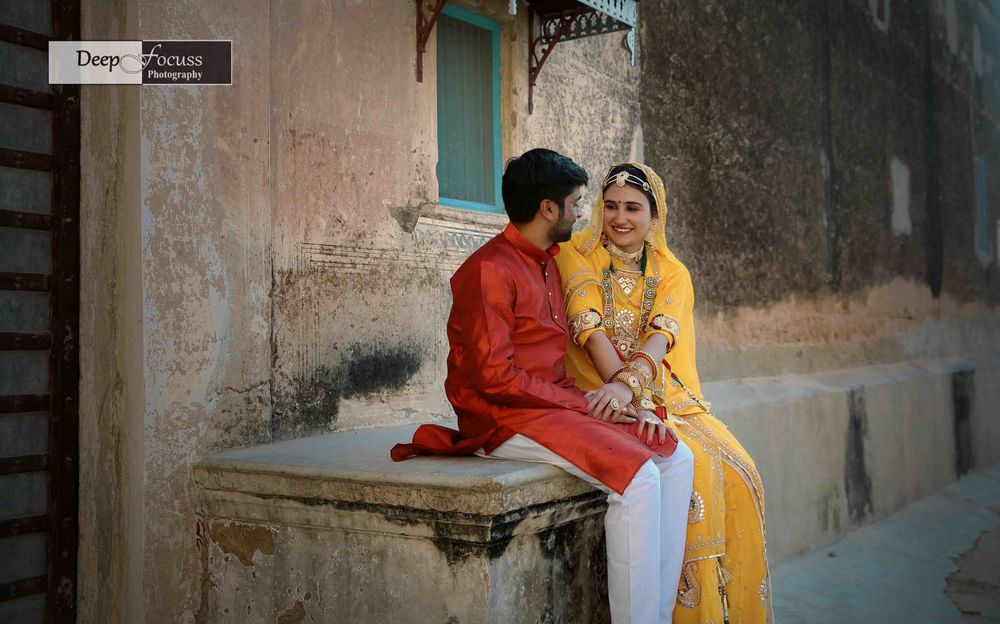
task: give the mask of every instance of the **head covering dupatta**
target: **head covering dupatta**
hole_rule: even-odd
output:
[[[656,253],[666,258],[676,260],[670,252],[666,244],[664,221],[667,211],[665,188],[661,178],[653,169],[643,164],[634,162],[629,162],[611,166],[602,180],[602,184],[594,204],[589,223],[579,238],[578,249],[582,254],[589,254],[601,244],[603,229],[604,197],[603,190],[607,183],[610,172],[623,164],[631,165],[644,173],[651,187],[651,193],[655,201],[654,209],[656,213],[651,222],[649,231],[644,238],[649,252]]]

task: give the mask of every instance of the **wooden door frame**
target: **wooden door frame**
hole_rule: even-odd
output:
[[[0,147],[0,166],[52,172],[51,216],[17,210],[0,210],[0,226],[51,231],[52,266],[50,275],[27,273],[0,273],[0,288],[15,290],[50,292],[50,325],[48,334],[1,334],[0,345],[7,349],[39,349],[48,346],[50,353],[48,395],[17,395],[0,397],[0,412],[49,411],[47,451],[42,455],[9,458],[0,462],[3,474],[41,470],[48,470],[47,505],[46,514],[0,521],[0,538],[46,532],[46,576],[19,580],[2,586],[0,598],[8,600],[45,592],[45,622],[52,624],[73,624],[76,618],[79,484],[79,413],[80,207],[80,85],[55,85],[51,94],[0,84],[0,101],[52,111],[52,155]],[[53,37],[0,23],[0,41],[47,52],[49,40],[80,40],[80,0],[50,0]]]
[[[80,103],[81,89],[79,85],[54,85],[53,144],[52,314],[52,346],[50,352],[50,401],[49,442],[50,472],[48,496],[49,528],[47,539],[47,570],[46,623],[74,623],[76,618],[79,489],[79,378],[80,248]],[[53,40],[80,40],[80,0],[52,0]]]

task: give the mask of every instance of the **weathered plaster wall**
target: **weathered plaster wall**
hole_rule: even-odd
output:
[[[414,81],[414,7],[400,2],[215,2],[135,0],[110,11],[103,3],[85,3],[85,37],[93,39],[233,39],[233,86],[226,87],[87,88],[84,115],[84,365],[82,422],[81,621],[201,621],[205,616],[191,463],[209,450],[322,431],[445,417],[449,411],[442,390],[446,351],[444,320],[451,302],[447,279],[462,259],[506,224],[500,215],[481,215],[437,207],[435,47],[431,38],[423,83]],[[625,158],[638,133],[637,69],[630,67],[620,37],[565,43],[549,59],[535,95],[535,115],[527,116],[527,12],[509,16],[506,1],[465,3],[502,23],[504,158],[541,144],[577,157],[596,177],[610,160]],[[589,137],[604,145],[595,151]]]
[[[268,440],[270,363],[270,210],[267,99],[259,95],[268,78],[268,3],[181,3],[135,2],[84,7],[84,36],[89,39],[228,38],[234,39],[234,86],[225,88],[155,87],[86,87],[83,98],[83,266],[82,301],[80,621],[192,621],[198,608],[199,586],[190,462],[203,450]]]
[[[994,248],[1000,187],[996,183],[1000,152],[997,147],[997,21],[981,2],[933,2],[925,13],[919,3],[853,1],[767,5],[752,2],[642,3],[642,114],[647,162],[666,176],[672,213],[667,222],[670,244],[695,275],[702,375],[709,379],[815,370],[905,359],[996,352],[1000,347],[996,326],[1000,279],[995,255],[985,264],[975,254],[975,199],[973,155],[985,158],[989,171],[987,224]]]
[[[80,622],[142,622],[144,512],[143,369],[143,345],[141,293],[141,241],[139,163],[139,90],[130,87],[84,86],[81,101],[82,141],[81,176],[81,294],[80,465],[78,588],[78,617]],[[130,39],[135,31],[138,7],[122,2],[82,12],[82,31],[85,39]]]
[[[639,56],[642,50],[637,51],[636,65],[632,67],[630,52],[624,47],[625,33],[614,33],[559,43],[542,69],[535,90],[535,106],[532,114],[527,116],[526,75],[519,76],[518,92],[519,114],[511,123],[525,126],[521,141],[512,155],[537,146],[549,146],[569,156],[586,169],[591,179],[584,201],[584,219],[589,217],[591,205],[603,177],[610,166],[631,159],[642,159],[642,125],[640,115],[640,71]],[[517,61],[523,68],[527,67],[527,45],[518,45],[515,51],[519,54]]]
[[[434,352],[444,329],[420,319],[442,314],[435,302],[444,296],[444,273],[435,268],[435,250],[416,247],[412,233],[419,207],[436,197],[433,57],[425,60],[426,81],[417,83],[413,74],[414,7],[404,3],[386,3],[362,11],[342,3],[306,2],[275,7],[271,19],[272,57],[288,60],[287,65],[272,73],[271,98],[274,246],[274,411],[272,430],[282,438],[330,428],[346,416],[340,400],[390,391],[406,392],[435,379],[440,354]],[[357,412],[363,423],[386,418],[377,405],[367,419]]]
[[[176,38],[233,39],[233,85],[229,87],[144,87],[141,93],[141,184],[144,372],[144,506],[145,534],[143,590],[145,621],[190,622],[198,611],[199,585],[191,462],[207,449],[267,440],[270,411],[271,201],[269,158],[269,128],[270,8],[268,2],[139,2],[139,31],[145,38]]]
[[[277,437],[445,417],[450,411],[442,392],[447,352],[445,326],[451,298],[447,279],[465,257],[504,226],[504,217],[437,207],[436,40],[432,34],[424,61],[424,82],[414,78],[414,13],[410,3],[382,3],[362,12],[342,4],[306,3],[272,8],[272,57],[293,60],[272,71],[271,97],[274,248],[274,413],[270,430]],[[548,59],[536,90],[534,115],[527,112],[527,11],[523,6],[516,16],[509,15],[505,1],[456,2],[501,22],[503,159],[543,144],[578,159],[597,178],[612,159],[625,159],[638,129],[638,68],[631,68],[620,35],[563,43]]]

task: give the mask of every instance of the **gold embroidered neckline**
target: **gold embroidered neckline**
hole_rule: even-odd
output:
[[[614,345],[627,360],[641,346],[640,341],[648,324],[649,315],[652,309],[657,287],[660,282],[659,276],[647,276],[636,280],[636,288],[642,288],[642,300],[640,306],[640,314],[637,325],[632,324],[636,322],[634,314],[620,314],[616,309],[612,284],[618,284],[617,275],[613,275],[611,268],[604,268],[602,272],[602,286],[604,298],[604,324]]]

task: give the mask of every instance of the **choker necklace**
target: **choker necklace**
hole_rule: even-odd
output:
[[[605,247],[611,256],[625,263],[640,263],[645,251],[645,241],[643,244],[642,248],[635,252],[626,252],[622,250],[609,240],[605,240]]]

